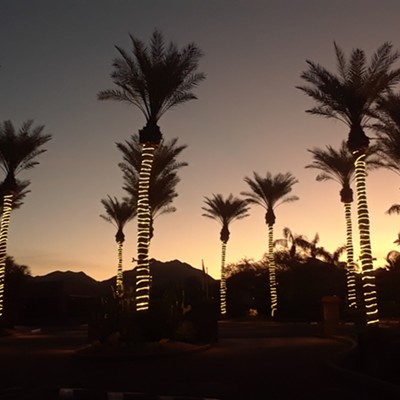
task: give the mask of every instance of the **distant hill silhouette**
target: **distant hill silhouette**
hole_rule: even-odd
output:
[[[106,280],[98,281],[92,278],[83,272],[61,271],[55,271],[45,275],[32,277],[28,280],[27,284],[30,289],[28,292],[32,292],[33,287],[58,286],[65,296],[101,296],[110,293],[111,287],[115,285],[116,275]],[[183,288],[188,279],[196,279],[202,283],[206,280],[209,285],[213,285],[216,281],[210,276],[199,269],[193,267],[186,263],[176,260],[166,262],[162,262],[151,258],[150,264],[153,286],[157,286],[173,285],[179,288]],[[135,283],[136,269],[124,271],[124,284],[132,287]]]
[[[28,277],[25,282],[21,291],[20,305],[16,320],[23,324],[57,324],[69,321],[83,323],[87,322],[90,314],[101,302],[101,298],[110,295],[115,284],[116,277],[101,281],[97,281],[83,272],[61,271],[55,271],[42,276]],[[202,271],[178,260],[163,262],[152,259],[150,263],[153,288],[160,293],[167,287],[180,292],[184,290],[188,293],[204,288],[207,281],[210,291],[218,286],[217,281]],[[124,271],[124,284],[126,288],[135,286],[136,269]]]

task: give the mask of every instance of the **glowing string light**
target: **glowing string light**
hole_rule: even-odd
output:
[[[226,315],[226,272],[225,267],[226,251],[226,247],[227,243],[224,241],[222,241],[221,262],[221,271],[220,292],[220,311],[222,315]]]
[[[346,227],[346,241],[347,263],[346,273],[347,279],[347,292],[348,304],[349,308],[357,308],[356,284],[355,271],[354,255],[353,240],[352,230],[351,213],[351,203],[346,202],[344,204]]]
[[[12,209],[13,197],[12,193],[7,195],[4,195],[3,202],[3,212],[1,217],[0,234],[0,319],[3,315],[4,292],[5,286],[5,272],[7,249],[8,233],[9,229],[10,217]]]
[[[272,318],[276,314],[278,301],[277,296],[276,272],[275,262],[273,248],[273,224],[268,224],[268,249],[269,271],[270,287],[271,309],[271,314]]]
[[[137,247],[138,257],[137,255],[136,298],[136,311],[145,311],[149,309],[150,293],[150,284],[151,280],[150,273],[149,260],[150,228],[151,220],[150,216],[149,195],[150,180],[156,145],[148,144],[142,144],[141,163],[138,186],[137,216],[138,224]]]
[[[355,178],[357,193],[357,200],[358,222],[360,241],[360,257],[362,266],[363,276],[362,278],[363,282],[364,302],[366,310],[366,317],[368,325],[379,323],[378,313],[377,296],[375,282],[375,277],[372,272],[373,270],[373,261],[370,238],[370,227],[366,191],[366,164],[365,160],[366,156],[365,152],[355,152]]]
[[[123,292],[123,242],[119,241],[117,245],[118,266],[117,268],[116,287],[116,292],[118,297],[122,296]]]

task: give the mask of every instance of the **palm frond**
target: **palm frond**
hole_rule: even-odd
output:
[[[196,72],[202,53],[195,44],[191,43],[179,50],[173,41],[167,45],[160,31],[155,30],[150,39],[149,45],[145,45],[142,41],[130,35],[132,46],[131,54],[116,45],[116,48],[120,56],[114,60],[111,77],[118,90],[103,90],[98,93],[98,100],[114,100],[126,102],[134,105],[141,110],[148,122],[156,123],[165,112],[175,106],[196,98],[192,90],[206,77],[204,73]]]
[[[390,215],[395,214],[400,214],[400,204],[395,204],[391,206],[386,212],[386,213]]]

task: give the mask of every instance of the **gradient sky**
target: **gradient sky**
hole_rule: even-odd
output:
[[[335,71],[334,40],[348,55],[353,47],[361,47],[370,55],[387,40],[400,50],[399,1],[341,0],[258,0],[0,0],[0,116],[1,120],[11,119],[17,127],[29,117],[46,126],[45,132],[54,135],[37,167],[19,175],[19,179],[31,179],[31,193],[26,197],[24,206],[12,214],[8,249],[18,262],[29,266],[34,276],[57,270],[83,271],[99,281],[115,275],[117,265],[114,227],[98,217],[104,210],[99,200],[107,195],[122,197],[122,175],[117,165],[122,158],[114,143],[127,139],[146,123],[139,110],[121,103],[97,100],[97,91],[113,87],[110,77],[112,59],[117,55],[114,45],[130,49],[129,33],[147,42],[155,27],[161,30],[168,41],[173,39],[180,47],[194,40],[204,53],[199,70],[206,73],[207,78],[196,91],[198,99],[171,110],[159,121],[165,139],[179,137],[179,143],[189,145],[179,158],[190,164],[181,171],[176,202],[177,213],[157,218],[150,256],[162,261],[178,259],[200,269],[202,258],[211,276],[219,277],[221,247],[218,222],[201,216],[204,197],[217,193],[238,195],[249,188],[242,178],[258,174],[292,172],[300,182],[293,187],[292,194],[300,197],[299,201],[276,208],[275,238],[281,237],[284,226],[311,239],[318,231],[321,245],[332,251],[345,242],[344,212],[339,196],[340,186],[333,182],[316,182],[317,171],[304,168],[312,161],[307,149],[329,145],[338,146],[348,133],[347,127],[340,123],[305,114],[314,103],[295,87],[303,83],[299,77],[309,58]],[[368,177],[373,256],[381,259],[392,249],[399,230],[400,217],[384,214],[391,204],[400,202],[400,177],[390,171],[374,171]],[[250,217],[232,223],[226,261],[235,262],[244,257],[260,259],[267,249],[267,228],[264,221],[264,210],[253,205]],[[130,258],[136,255],[136,220],[126,225],[125,260],[124,269],[134,268]],[[354,217],[356,244],[358,250],[356,222]]]

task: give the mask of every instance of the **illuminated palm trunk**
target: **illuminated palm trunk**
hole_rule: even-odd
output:
[[[117,249],[118,263],[116,281],[116,293],[118,297],[121,297],[123,293],[123,243],[124,242],[120,241],[117,244]]]
[[[347,299],[349,308],[357,308],[356,283],[355,271],[354,256],[353,240],[352,231],[351,208],[351,203],[345,201],[344,206],[345,211],[346,231],[346,241],[347,263],[346,273],[347,279]]]
[[[139,176],[139,182],[137,208],[138,231],[137,236],[137,250],[138,254],[137,258],[136,293],[136,311],[145,311],[149,309],[150,293],[150,281],[151,283],[149,260],[150,228],[151,220],[149,202],[149,189],[152,166],[154,158],[154,152],[157,146],[146,143],[142,145],[141,166]]]
[[[225,269],[226,249],[226,242],[222,241],[221,262],[221,270],[220,291],[220,311],[222,315],[226,315],[226,273]]]
[[[355,178],[357,193],[357,202],[358,224],[360,239],[360,257],[362,265],[363,277],[363,287],[364,301],[366,309],[366,321],[368,325],[379,323],[377,297],[375,281],[375,277],[373,274],[373,261],[370,238],[370,225],[366,192],[366,164],[365,160],[366,156],[365,151],[360,152],[354,152],[355,158]]]
[[[3,317],[5,280],[5,272],[7,249],[7,245],[10,217],[12,209],[13,195],[9,194],[4,196],[3,201],[3,212],[1,217],[0,234],[0,319]]]
[[[268,249],[269,271],[270,290],[271,306],[271,316],[274,317],[277,310],[277,297],[276,272],[274,255],[273,248],[273,225],[268,223]]]

